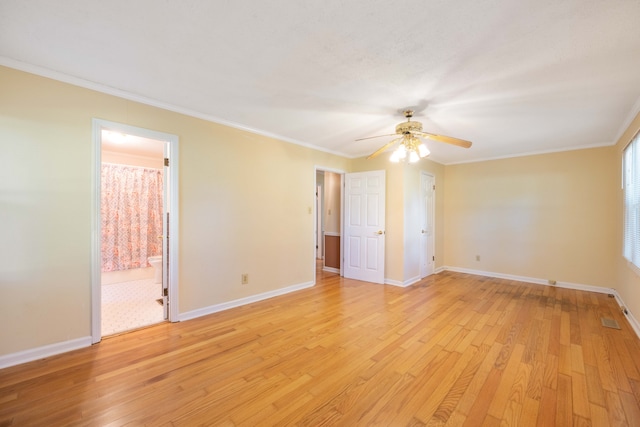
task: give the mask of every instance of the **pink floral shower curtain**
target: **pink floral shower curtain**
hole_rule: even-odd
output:
[[[148,256],[162,255],[162,240],[157,237],[162,235],[163,193],[162,170],[106,163],[102,165],[101,183],[102,272],[148,267]]]

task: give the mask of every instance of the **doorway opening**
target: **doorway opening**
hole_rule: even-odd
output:
[[[316,272],[320,271],[330,273],[336,273],[342,275],[342,224],[344,172],[316,167],[316,179],[315,194],[316,198],[315,209],[315,254]]]
[[[136,329],[176,318],[176,297],[177,236],[176,232],[177,194],[177,172],[174,165],[177,151],[177,137],[121,124],[94,120],[94,189],[92,287],[92,336],[94,344],[103,337]]]

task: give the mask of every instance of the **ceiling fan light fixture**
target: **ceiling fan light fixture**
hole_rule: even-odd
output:
[[[430,152],[423,142],[422,144],[418,145],[418,149],[419,155],[421,158],[427,157],[430,153]]]
[[[425,132],[422,129],[422,123],[411,120],[414,112],[411,110],[405,110],[404,115],[408,120],[397,125],[395,130],[398,137],[389,142],[370,155],[367,159],[372,159],[396,144],[399,144],[390,157],[390,161],[396,163],[404,159],[411,163],[415,162],[430,155],[430,151],[423,142],[421,138],[428,138],[436,141],[454,145],[465,148],[471,147],[472,142],[452,137]],[[376,136],[359,139],[356,141],[373,138],[378,138]],[[394,136],[392,135],[379,135],[382,136]]]
[[[405,159],[407,154],[407,150],[405,144],[403,143],[401,143],[396,150],[399,159]]]

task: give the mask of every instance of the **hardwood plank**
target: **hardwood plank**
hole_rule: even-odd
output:
[[[527,397],[526,396],[522,405],[522,411],[520,419],[517,425],[528,426],[535,426],[537,421],[540,403],[541,401]]]
[[[601,407],[606,407],[605,392],[601,384],[598,370],[596,367],[589,365],[585,365],[585,376],[587,388],[588,395],[588,399],[590,403],[595,404]]]
[[[500,378],[500,382],[492,395],[491,403],[488,409],[488,414],[498,418],[502,417],[508,401],[513,392],[514,385],[524,350],[524,346],[521,344],[516,344],[515,348]]]
[[[430,426],[527,425],[640,425],[640,342],[612,299],[605,295],[450,272],[433,275],[405,289],[344,279],[319,270],[315,287],[185,322],[160,325],[108,338],[96,346],[0,370],[0,426],[45,425],[312,425],[426,425]],[[621,330],[602,328],[599,318],[609,316],[621,322]]]
[[[428,425],[447,424],[449,419],[461,400],[465,392],[470,388],[470,384],[489,353],[489,347],[483,344],[465,366],[463,371],[449,390],[429,421]]]
[[[556,412],[558,404],[557,402],[558,398],[556,390],[544,386],[541,396],[536,426],[542,427],[559,425],[560,426],[564,424],[556,423]]]
[[[453,409],[453,400],[456,400],[456,396],[459,392],[452,391],[454,386],[470,364],[474,362],[478,349],[474,347],[469,347],[459,358],[451,368],[447,370],[446,374],[433,389],[428,391],[429,395],[428,399],[422,401],[413,416],[426,424],[431,419],[438,408],[442,408],[441,416],[446,418],[446,412]],[[451,399],[445,403],[447,396]]]
[[[602,427],[606,427],[610,426],[607,410],[603,407],[592,403],[590,406],[591,421],[593,426]]]
[[[494,362],[501,350],[502,345],[498,343],[494,343],[494,345],[490,348],[473,377],[469,383],[457,406],[456,410],[466,417],[470,412],[473,406],[475,405],[479,395],[489,375],[494,369]],[[486,406],[490,403],[488,397],[484,395],[483,402]]]
[[[640,426],[640,406],[638,402],[631,393],[621,392],[619,394],[623,409],[626,417],[627,423],[631,426]]]
[[[609,423],[613,426],[627,426],[632,425],[627,422],[626,416],[620,398],[617,393],[609,392],[607,391],[605,395],[607,406],[606,407],[609,419]]]
[[[573,413],[577,416],[582,417],[587,420],[590,419],[590,408],[588,394],[585,376],[577,372],[574,372],[571,377],[572,395],[572,403]]]
[[[563,426],[568,426],[573,425],[573,409],[572,405],[573,403],[572,390],[571,377],[563,374],[558,375],[558,383],[556,407],[556,425]]]

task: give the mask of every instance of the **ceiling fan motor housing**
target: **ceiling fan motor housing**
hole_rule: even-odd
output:
[[[420,122],[412,121],[406,121],[408,122],[403,122],[397,125],[396,128],[396,133],[399,134],[410,134],[413,132],[422,132],[422,125]]]

